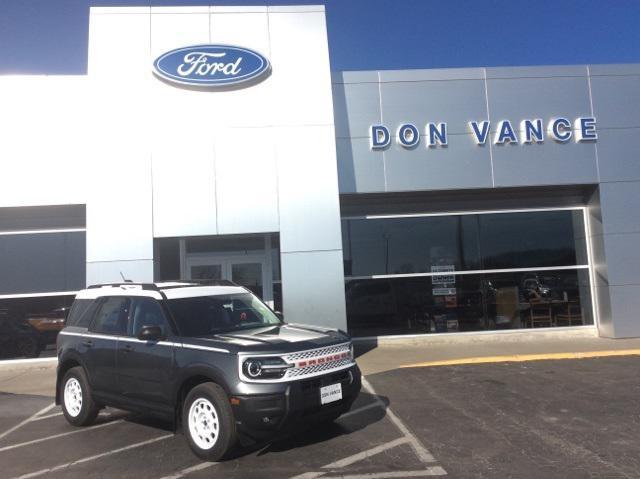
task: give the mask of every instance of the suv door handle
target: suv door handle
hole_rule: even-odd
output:
[[[128,344],[124,346],[123,347],[124,352],[131,352],[133,351],[133,347],[130,345]]]
[[[95,343],[91,340],[84,340],[83,342],[82,340],[82,345],[83,345],[87,347],[92,347],[94,344]]]

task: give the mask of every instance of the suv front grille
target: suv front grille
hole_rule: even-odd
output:
[[[286,362],[293,363],[302,360],[327,356],[346,352],[350,352],[350,348],[348,343],[336,345],[323,348],[319,348],[314,350],[305,351],[293,353],[283,356],[283,358]]]
[[[349,358],[338,360],[327,363],[314,365],[301,368],[292,368],[287,371],[285,377],[290,379],[307,377],[321,373],[333,371],[352,364],[353,360]]]
[[[351,352],[351,344],[347,342],[341,344],[324,347],[311,350],[289,353],[280,355],[268,355],[268,357],[280,357],[289,367],[281,378],[269,379],[251,379],[245,376],[242,370],[242,361],[250,355],[241,355],[239,358],[239,364],[241,379],[247,382],[259,382],[263,383],[282,382],[311,378],[338,371],[345,369],[355,364],[354,358]],[[259,354],[254,357],[260,358]]]

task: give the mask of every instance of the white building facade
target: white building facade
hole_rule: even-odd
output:
[[[605,337],[640,337],[637,242],[640,238],[640,218],[634,206],[640,199],[640,170],[636,142],[640,127],[640,65],[617,65],[346,72],[331,72],[323,6],[271,7],[95,7],[90,12],[87,74],[78,76],[0,76],[0,159],[2,166],[0,197],[0,326],[28,323],[31,333],[9,327],[3,335],[51,345],[77,290],[96,282],[229,279],[249,287],[291,321],[347,329],[356,336],[424,334],[535,328],[583,327]],[[213,46],[251,51],[269,67],[251,82],[212,87],[171,82],[154,71],[154,61],[179,48]],[[233,73],[241,64],[219,65]]]

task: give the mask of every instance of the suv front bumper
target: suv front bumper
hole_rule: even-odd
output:
[[[237,404],[232,404],[238,430],[240,433],[255,439],[262,439],[280,431],[290,429],[295,424],[314,422],[333,419],[349,410],[361,390],[361,374],[358,366],[354,365],[350,368],[305,380],[293,381],[287,384],[284,393],[278,394],[258,394],[234,396],[237,400]],[[328,385],[340,383],[342,388],[342,400],[322,405],[320,399],[320,388]]]

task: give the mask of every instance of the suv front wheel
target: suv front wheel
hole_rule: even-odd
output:
[[[211,381],[194,387],[187,395],[184,404],[182,414],[182,421],[184,432],[191,448],[199,458],[210,461],[217,461],[227,454],[235,445],[236,437],[235,421],[227,395],[221,387]]]
[[[86,426],[92,424],[100,410],[92,399],[90,388],[84,371],[82,367],[74,367],[67,371],[60,386],[61,387],[62,409],[65,417],[68,422],[75,426]]]

